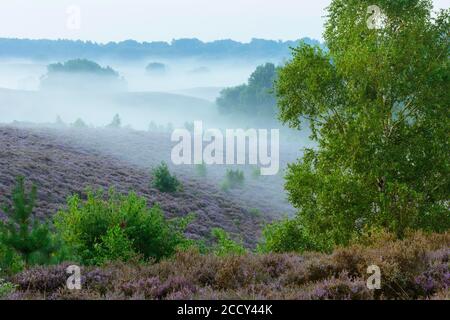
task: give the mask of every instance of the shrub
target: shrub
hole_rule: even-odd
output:
[[[366,300],[373,299],[373,293],[368,289],[364,280],[362,279],[353,279],[344,272],[337,277],[334,277],[324,280],[313,285],[307,290],[300,293],[299,300]]]
[[[108,229],[107,233],[101,237],[100,243],[95,244],[95,257],[96,264],[103,264],[109,261],[128,261],[136,257],[136,254],[133,249],[133,245],[132,241],[128,239],[124,231],[120,226],[116,225]]]
[[[117,114],[116,114],[113,119],[111,123],[107,125],[107,128],[117,129],[121,127],[121,120],[119,115]]]
[[[286,219],[268,224],[264,227],[262,234],[262,239],[258,246],[258,250],[265,253],[272,252],[280,253],[289,252],[320,251],[326,251],[330,250],[332,244],[317,240],[307,231],[297,219],[287,219]]]
[[[162,162],[159,166],[153,169],[151,174],[153,178],[152,183],[153,187],[157,189],[162,192],[176,192],[181,187],[181,183],[179,181],[176,176],[171,174],[166,163]]]
[[[196,164],[195,167],[196,174],[201,177],[206,177],[207,173],[206,164],[204,163],[200,164]]]
[[[253,166],[252,169],[252,177],[256,179],[260,177],[261,175],[261,168],[257,166]]]
[[[17,287],[13,284],[9,282],[6,282],[4,279],[0,278],[0,299],[1,299],[14,292],[16,288]]]
[[[35,203],[37,191],[36,186],[33,186],[29,194],[27,194],[24,177],[17,177],[17,183],[12,194],[12,205],[5,206],[4,210],[8,218],[6,222],[0,222],[0,244],[3,249],[0,248],[0,253],[4,256],[6,261],[2,262],[9,265],[9,267],[13,269],[18,266],[18,263],[16,254],[22,258],[26,266],[37,263],[49,263],[51,254],[56,250],[47,224],[41,223],[36,219],[33,218],[33,211]]]
[[[24,268],[24,263],[20,255],[11,248],[4,245],[0,243],[0,275],[10,275],[16,273],[20,271]]]
[[[316,253],[294,254],[254,254],[218,256],[214,254],[201,254],[194,248],[177,252],[173,257],[151,264],[113,263],[98,268],[82,267],[82,289],[76,293],[64,289],[67,276],[65,272],[66,265],[46,267],[33,267],[8,280],[18,286],[15,292],[6,298],[31,299],[274,299],[448,299],[448,269],[450,234],[424,234],[416,233],[408,235],[405,240],[388,239],[376,242],[369,246],[354,245],[336,250],[331,254]],[[367,267],[373,264],[378,265],[382,271],[381,290],[367,290],[366,282],[368,278]]]
[[[148,72],[150,74],[160,75],[164,74],[167,70],[167,68],[165,64],[158,62],[150,62],[146,67],[146,72]]]
[[[262,211],[257,208],[251,208],[250,210],[249,208],[249,213],[254,217],[261,217],[262,213],[260,212]]]
[[[212,231],[212,235],[216,238],[217,243],[213,247],[213,251],[217,256],[234,255],[241,255],[246,253],[246,249],[241,244],[237,243],[231,239],[228,233],[222,229],[218,228],[214,228]]]
[[[88,127],[86,123],[80,118],[78,118],[72,125],[72,127],[77,128],[86,128]]]
[[[192,132],[194,132],[194,127],[195,127],[193,122],[185,122],[184,124],[184,128],[189,131]]]
[[[239,187],[243,185],[245,180],[244,173],[243,171],[236,169],[238,170],[227,169],[224,181],[222,182],[221,187],[222,190],[227,191],[234,188]]]
[[[130,259],[135,253],[146,259],[152,258],[158,260],[172,255],[180,247],[185,247],[193,244],[184,235],[184,230],[192,219],[192,214],[186,217],[169,220],[165,219],[162,210],[156,205],[149,209],[146,200],[133,193],[126,195],[120,195],[111,190],[106,198],[102,190],[96,192],[88,191],[86,200],[82,202],[78,194],[68,198],[67,209],[58,212],[55,218],[55,226],[60,236],[68,247],[74,252],[75,258],[86,264],[95,264],[110,259],[115,259],[124,254],[126,259]]]

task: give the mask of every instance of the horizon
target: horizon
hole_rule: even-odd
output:
[[[318,0],[313,3],[308,3],[289,0],[281,0],[277,2],[265,2],[254,0],[239,1],[231,0],[223,3],[204,0],[193,0],[188,3],[181,0],[158,1],[130,0],[126,2],[119,0],[99,0],[95,2],[87,0],[63,0],[56,2],[49,0],[43,0],[38,3],[25,0],[7,1],[0,4],[0,38],[11,38],[37,40],[42,39],[55,40],[59,39],[89,41],[97,43],[120,42],[127,40],[134,40],[138,42],[170,42],[174,39],[185,39],[196,38],[204,42],[227,39],[247,44],[252,38],[287,41],[306,37],[323,42],[323,25],[325,21],[326,8],[331,0]],[[433,0],[434,10],[448,7],[447,0]]]
[[[231,41],[236,43],[245,44],[251,44],[254,40],[271,41],[278,43],[284,43],[300,41],[306,39],[322,42],[322,41],[318,39],[305,36],[294,39],[289,39],[283,40],[267,38],[252,38],[247,41],[241,41],[234,39],[228,38],[214,39],[205,41],[196,37],[188,38],[175,38],[166,41],[162,40],[144,40],[142,41],[131,38],[121,40],[104,42],[100,41],[76,39],[64,38],[51,39],[49,38],[28,38],[10,37],[6,37],[0,36],[0,40],[8,40],[31,41],[67,41],[76,42],[91,43],[99,45],[106,45],[112,43],[120,44],[124,42],[131,41],[136,42],[140,44],[157,43],[165,43],[171,45],[173,42],[183,40],[198,40],[204,44],[208,44],[216,42],[227,41]]]

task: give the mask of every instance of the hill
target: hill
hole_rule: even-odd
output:
[[[231,199],[225,193],[221,192],[211,185],[182,177],[184,190],[175,194],[166,194],[150,187],[151,178],[148,170],[132,165],[113,157],[101,153],[92,148],[83,147],[79,144],[73,144],[67,139],[55,135],[48,131],[9,127],[1,126],[0,131],[0,144],[2,148],[0,154],[0,193],[3,203],[5,195],[9,195],[11,190],[15,183],[16,176],[21,175],[36,184],[38,188],[38,198],[35,214],[39,217],[48,217],[56,213],[58,209],[65,205],[67,196],[74,193],[83,194],[87,187],[106,189],[112,187],[123,194],[133,190],[145,197],[150,205],[158,202],[168,217],[183,216],[191,212],[195,212],[197,218],[188,229],[189,236],[193,238],[209,237],[211,228],[220,227],[234,234],[239,234],[247,246],[254,246],[258,237],[261,218],[251,214]],[[239,221],[238,225],[233,221]]]

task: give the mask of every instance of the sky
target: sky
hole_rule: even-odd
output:
[[[99,42],[119,41],[129,39],[140,41],[168,41],[181,38],[198,38],[204,41],[223,39],[230,39],[247,42],[254,38],[260,38],[278,40],[293,40],[305,37],[309,37],[321,40],[322,36],[325,10],[331,0],[57,0],[0,0],[0,37],[12,38],[49,39],[78,39]],[[448,8],[449,0],[433,0],[435,8]]]

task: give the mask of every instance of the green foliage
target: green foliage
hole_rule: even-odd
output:
[[[22,270],[25,266],[23,261],[20,255],[10,247],[5,246],[4,244],[0,243],[0,277],[2,274],[7,275],[14,274]]]
[[[0,222],[0,253],[6,258],[1,264],[7,264],[7,268],[14,269],[20,264],[17,260],[17,254],[23,260],[26,266],[38,263],[46,263],[50,261],[52,254],[56,249],[48,226],[33,217],[33,211],[35,203],[37,191],[34,185],[28,194],[25,185],[24,177],[17,177],[17,183],[12,194],[12,205],[5,206],[4,210],[7,216],[7,222]]]
[[[111,123],[107,125],[107,128],[117,129],[121,127],[121,120],[119,115],[117,114],[116,114],[113,119]]]
[[[68,74],[90,73],[102,76],[113,77],[119,77],[118,73],[108,66],[109,67],[103,68],[98,64],[92,61],[85,59],[76,59],[74,60],[70,60],[63,63],[57,63],[48,65],[47,69],[49,74],[56,73],[70,73]]]
[[[214,228],[212,231],[212,236],[216,238],[216,243],[213,247],[213,253],[218,256],[235,255],[241,255],[246,253],[246,249],[240,244],[232,240],[227,232],[222,229],[218,228]]]
[[[195,170],[197,175],[201,177],[206,177],[207,173],[207,171],[206,164],[204,163],[200,164],[195,165]]]
[[[252,169],[252,177],[255,179],[259,178],[261,175],[261,168],[257,166],[253,166]]]
[[[153,121],[152,120],[149,124],[148,129],[149,132],[156,132],[158,128],[157,124]]]
[[[151,173],[152,175],[152,186],[162,192],[170,192],[168,193],[176,192],[181,187],[181,183],[179,181],[176,176],[171,174],[167,165],[164,161],[160,165],[153,169]]]
[[[109,261],[122,261],[126,262],[133,259],[137,256],[133,248],[133,242],[129,239],[127,237],[122,226],[117,225],[108,229],[106,234],[101,237],[101,242],[94,245],[95,251],[95,263],[101,265]]]
[[[407,229],[421,229],[438,232],[450,229],[450,211],[448,205],[448,191],[450,187],[450,149],[448,135],[450,129],[449,58],[448,31],[450,27],[449,10],[442,11],[433,20],[430,1],[420,0],[391,1],[382,0],[377,3],[387,17],[383,30],[369,29],[366,22],[368,18],[367,8],[374,3],[367,0],[335,0],[330,4],[325,34],[328,51],[303,44],[293,51],[293,58],[280,71],[276,87],[281,120],[295,128],[301,128],[306,121],[312,129],[312,137],[319,146],[315,149],[307,149],[299,163],[288,165],[286,188],[291,203],[299,210],[297,220],[308,237],[312,236],[313,244],[325,243],[330,239],[335,244],[346,244],[366,228],[379,226],[402,237]]]
[[[265,253],[273,252],[277,253],[292,252],[302,253],[306,251],[329,251],[332,247],[333,243],[332,240],[327,240],[324,236],[317,239],[314,235],[309,233],[307,229],[303,227],[301,222],[296,219],[286,219],[268,224],[264,227],[262,234],[262,242],[258,246],[258,252]]]
[[[252,209],[249,209],[250,214],[255,217],[260,217],[261,215],[261,211],[259,209],[255,208],[250,208]]]
[[[72,125],[72,127],[77,128],[86,128],[88,127],[86,123],[80,118],[78,118]]]
[[[275,116],[276,102],[275,96],[272,92],[277,73],[276,67],[271,63],[267,63],[258,67],[252,74],[249,79],[247,84],[242,85],[235,87],[227,88],[222,91],[216,102],[219,107],[220,112],[227,114],[235,113],[238,114],[245,114],[253,116]]]
[[[237,170],[227,169],[226,173],[225,178],[221,185],[222,190],[227,191],[231,189],[243,186],[245,178],[244,176],[244,172],[238,169]]]
[[[194,123],[192,122],[185,122],[184,124],[184,128],[189,131],[192,132],[194,132]]]
[[[193,244],[184,237],[184,230],[193,218],[190,214],[185,218],[167,220],[158,205],[148,209],[146,200],[133,193],[126,195],[121,195],[111,190],[107,196],[100,190],[96,192],[88,191],[86,200],[82,201],[78,195],[70,197],[67,203],[67,209],[57,213],[54,224],[59,235],[66,245],[74,254],[76,259],[83,263],[90,264],[102,263],[106,260],[118,258],[128,260],[136,254],[145,259],[158,259],[171,256],[180,247],[187,247]]]
[[[1,299],[14,292],[16,288],[17,287],[13,284],[5,281],[4,279],[0,278],[0,299]],[[2,270],[0,268],[0,275]]]
[[[102,67],[95,62],[84,59],[76,59],[74,60],[70,60],[63,63],[56,63],[48,65],[46,75],[41,78],[40,87],[45,90],[48,89],[55,90],[75,90],[90,91],[94,90],[101,91],[105,90],[118,89],[122,90],[126,88],[126,81],[114,70],[110,67]]]
[[[146,71],[151,74],[153,74],[160,75],[165,73],[167,68],[165,64],[157,62],[150,62],[146,67]]]

